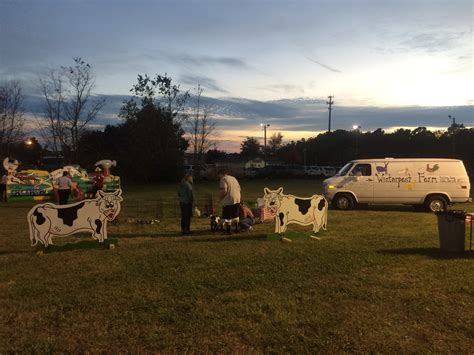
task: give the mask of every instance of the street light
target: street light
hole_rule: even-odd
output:
[[[448,115],[448,118],[453,121],[452,122],[453,127],[453,129],[456,123],[455,122],[455,117],[450,115]]]
[[[271,124],[265,124],[261,123],[260,126],[263,128],[264,132],[264,167],[266,167],[266,133],[267,127],[271,126],[269,125]]]
[[[39,161],[36,162],[40,164],[38,165],[42,165],[42,149],[41,145],[38,144],[35,137],[30,137],[25,140],[24,143],[28,149],[31,149],[33,154],[34,154],[35,146],[34,148],[35,143],[35,141],[39,148]]]

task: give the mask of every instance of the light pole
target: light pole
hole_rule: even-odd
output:
[[[357,160],[358,152],[358,137],[361,127],[360,125],[353,125],[353,127],[352,127],[355,133],[355,157]]]
[[[448,117],[451,121],[452,119],[452,123],[453,129],[456,123],[455,122],[455,117],[450,115],[448,115]]]
[[[456,129],[455,117],[450,115],[448,115],[448,118],[453,121],[452,122],[451,128],[453,129],[451,130],[452,136],[452,155],[453,159],[455,157],[456,145],[455,139]],[[449,133],[449,130],[448,131]]]
[[[39,161],[36,162],[41,166],[42,164],[42,148],[40,144],[37,141],[35,137],[30,137],[25,140],[24,143],[26,145],[27,149],[31,149],[33,154],[34,154],[34,151],[36,147],[34,146],[39,146]]]
[[[304,161],[304,170],[306,174],[306,155],[307,149],[305,148],[303,149]]]
[[[269,125],[271,124],[265,124],[261,123],[260,126],[263,128],[264,132],[264,168],[266,168],[266,133],[267,127],[271,126]]]

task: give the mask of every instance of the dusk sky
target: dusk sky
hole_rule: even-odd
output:
[[[262,137],[257,124],[264,122],[271,123],[269,135],[280,130],[287,140],[313,136],[327,128],[327,95],[334,95],[333,128],[349,129],[354,124],[361,125],[363,131],[384,128],[426,126],[435,129],[445,129],[449,125],[448,114],[455,115],[457,122],[474,127],[474,82],[472,28],[473,24],[473,0],[393,0],[233,1],[229,0],[171,1],[100,1],[0,0],[0,81],[21,80],[30,98],[28,106],[32,114],[39,110],[34,98],[37,73],[49,67],[72,64],[72,57],[80,56],[92,65],[97,76],[95,93],[109,96],[108,105],[98,120],[98,124],[114,123],[123,97],[136,81],[137,74],[168,74],[184,89],[191,89],[200,84],[217,121],[219,148],[235,151],[244,136]]]

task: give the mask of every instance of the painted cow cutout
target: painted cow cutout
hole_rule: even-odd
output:
[[[308,198],[302,198],[291,195],[287,195],[283,194],[283,188],[281,187],[275,190],[264,189],[264,207],[275,215],[275,233],[284,233],[287,229],[288,224],[313,225],[313,232],[316,233],[322,228],[326,231],[328,204],[324,197],[320,195],[314,195]]]
[[[52,238],[56,236],[66,236],[81,232],[91,232],[93,238],[102,243],[107,239],[107,222],[115,219],[120,212],[122,199],[121,194],[123,190],[119,189],[112,193],[106,193],[99,190],[96,199],[85,200],[71,204],[65,205],[57,205],[50,203],[39,204],[33,207],[28,213],[27,220],[28,218],[31,244],[33,247],[39,241],[46,247],[52,243]]]

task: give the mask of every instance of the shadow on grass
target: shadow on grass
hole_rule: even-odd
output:
[[[113,233],[113,237],[124,238],[128,238],[151,237],[161,238],[166,237],[179,237],[206,236],[210,236],[211,232],[207,229],[200,230],[193,230],[191,234],[187,235],[183,235],[180,231],[162,231],[146,232],[142,232],[138,230],[136,232],[118,233]],[[216,232],[216,236],[222,234],[221,232]]]
[[[356,206],[356,210],[377,211],[379,211],[384,212],[382,211],[391,212],[407,212],[411,213],[415,212],[420,213],[425,213],[423,212],[430,213],[425,211],[420,208],[415,208],[414,206],[408,205],[377,205],[379,204],[369,205],[361,204]]]
[[[21,254],[30,253],[30,251],[24,250],[12,250],[10,251],[0,251],[0,256],[3,255],[17,254]]]
[[[408,255],[406,256],[416,255],[429,257],[435,259],[474,259],[474,251],[456,252],[444,252],[437,248],[402,248],[400,249],[385,249],[377,251],[378,253],[386,255]]]
[[[75,250],[96,249],[110,249],[110,245],[113,244],[114,246],[118,245],[118,239],[106,239],[103,244],[99,244],[97,240],[84,240],[74,243],[68,243],[60,245],[50,245],[47,249],[43,245],[36,247],[36,252],[51,253],[62,252],[66,252]]]

